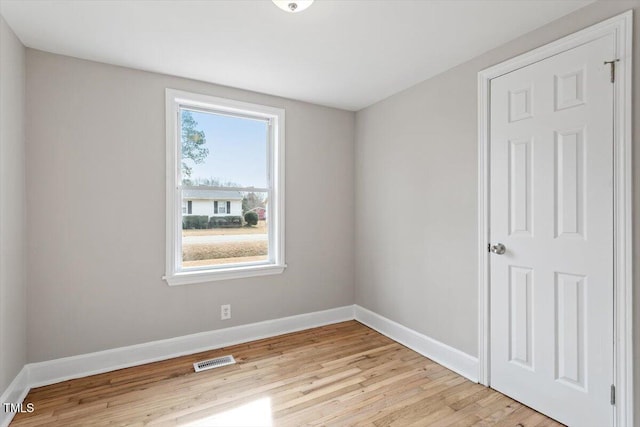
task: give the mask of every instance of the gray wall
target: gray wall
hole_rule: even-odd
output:
[[[27,190],[29,278],[28,337],[28,360],[34,362],[353,304],[354,300],[354,113],[174,77],[101,64],[27,49]],[[163,282],[165,254],[165,91],[166,87],[286,108],[286,271],[281,275],[172,287]],[[231,303],[233,319],[220,322],[220,304]]]
[[[477,355],[477,91],[477,75],[478,71],[627,10],[635,8],[634,73],[638,77],[640,53],[640,1],[604,1],[593,4],[359,112],[356,117],[356,303],[472,355]],[[637,169],[640,164],[640,149],[634,151],[635,177],[635,234],[634,247],[637,261],[640,252],[640,174]],[[634,80],[634,118],[639,115],[640,85],[636,76]],[[640,125],[636,119],[634,126],[635,147],[640,141]],[[640,263],[635,263],[635,283],[640,283]]]
[[[0,15],[0,394],[4,391],[22,368],[27,359],[26,328],[26,279],[25,258],[26,252],[25,235],[25,142],[24,133],[25,83],[25,49]]]

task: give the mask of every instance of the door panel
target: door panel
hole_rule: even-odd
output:
[[[490,237],[492,244],[502,243],[507,247],[504,255],[492,254],[490,259],[491,283],[491,386],[544,413],[570,425],[600,427],[612,424],[613,411],[609,400],[613,374],[613,89],[609,77],[609,69],[603,62],[610,59],[614,53],[613,36],[608,36],[491,80],[490,177]]]
[[[510,350],[509,361],[513,362],[529,369],[533,369],[532,326],[532,277],[533,273],[531,269],[527,268],[517,267],[510,266],[509,285],[510,307],[509,320]]]

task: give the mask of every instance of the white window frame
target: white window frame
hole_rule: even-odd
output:
[[[243,102],[166,88],[166,271],[163,279],[171,286],[267,275],[282,273],[286,267],[285,261],[284,208],[284,172],[284,145],[285,113],[284,109]],[[269,257],[266,261],[184,269],[180,269],[182,253],[182,234],[181,161],[180,125],[179,114],[180,107],[187,107],[205,110],[215,113],[264,120],[269,123],[267,182],[270,193],[268,208]],[[245,191],[255,191],[248,187]]]

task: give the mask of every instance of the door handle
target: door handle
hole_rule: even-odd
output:
[[[506,252],[506,248],[502,243],[498,243],[494,245],[491,245],[490,248],[490,252],[495,253],[493,254],[501,255],[505,253]]]

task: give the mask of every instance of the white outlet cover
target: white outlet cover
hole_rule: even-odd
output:
[[[231,318],[231,306],[229,305],[221,305],[221,320],[226,320]]]

